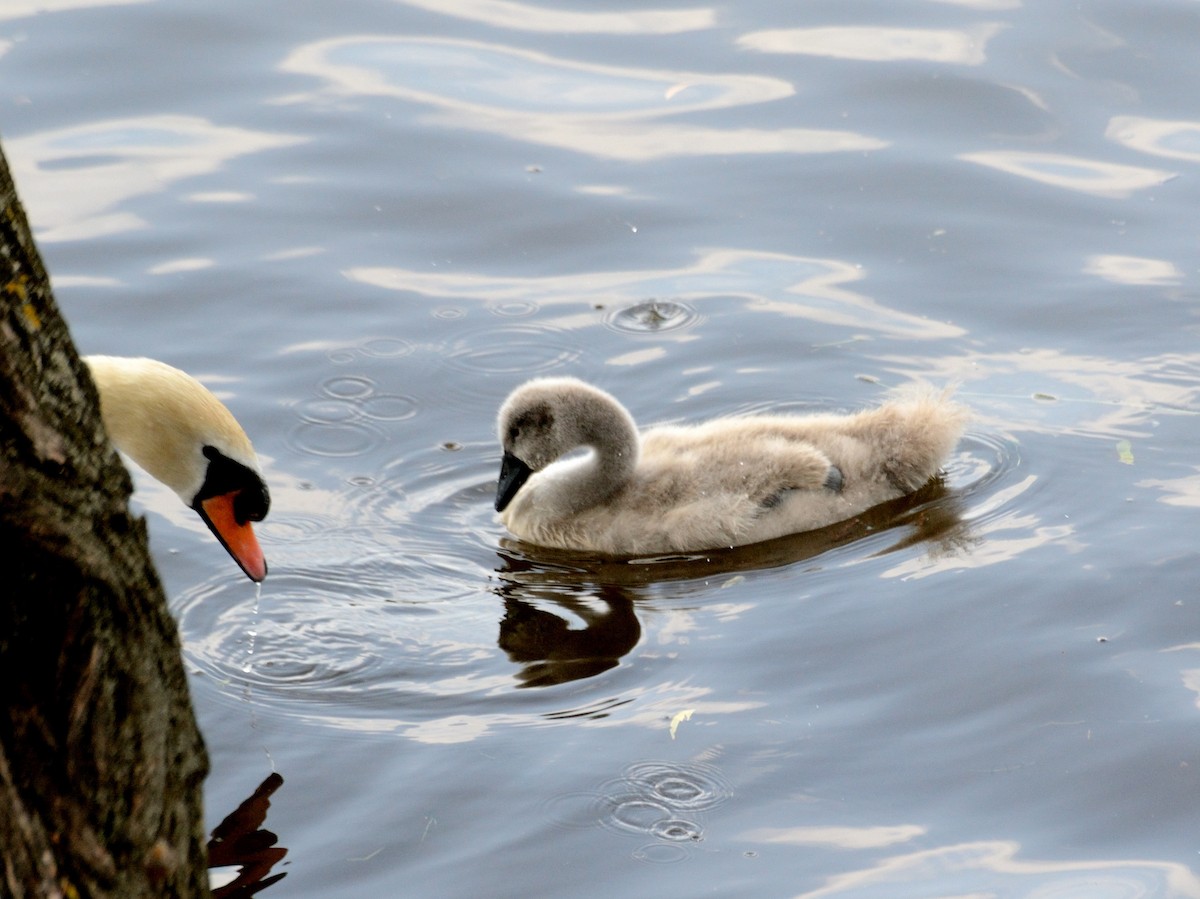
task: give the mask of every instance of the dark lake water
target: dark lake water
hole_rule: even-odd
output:
[[[273,771],[282,777],[264,824],[287,851],[263,897],[473,896],[1066,897],[1200,897],[1200,596],[1198,592],[1200,338],[1200,5],[1190,0],[684,4],[529,4],[504,0],[297,2],[9,0],[0,6],[0,134],[80,351],[156,356],[193,372],[220,392],[256,442],[275,502],[259,533],[272,569],[259,594],[172,493],[139,475],[137,497],[182,635],[198,714],[213,760],[205,801],[214,826]],[[511,544],[490,507],[500,459],[492,422],[501,400],[523,379],[545,373],[578,375],[615,393],[644,424],[751,410],[860,409],[914,378],[955,385],[976,418],[939,484],[831,534],[691,558],[618,565]]]

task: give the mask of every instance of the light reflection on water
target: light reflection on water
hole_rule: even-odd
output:
[[[920,369],[911,367],[911,360],[894,359],[902,376],[926,378],[934,383],[959,383],[962,396],[986,414],[987,410],[1009,422],[1018,409],[1023,433],[1073,434],[1114,441],[1121,438],[1149,438],[1163,417],[1190,420],[1200,413],[1200,354],[1170,352],[1128,360],[1066,352],[1046,347],[994,353],[966,353],[921,363]]]
[[[1136,191],[1158,186],[1176,176],[1173,172],[1088,159],[1060,154],[1036,153],[1025,151],[981,151],[963,154],[962,159],[1043,184],[1095,195],[1116,198],[1127,197]]]
[[[272,568],[258,604],[191,511],[139,477],[137,507],[150,511],[153,546],[172,595],[215,768],[207,786],[216,815],[262,780],[263,754],[287,776],[267,823],[288,848],[288,895],[494,895],[500,882],[514,894],[742,895],[869,896],[1195,896],[1195,513],[1200,504],[1194,178],[1199,160],[1193,4],[1023,4],[1015,0],[952,0],[887,8],[788,9],[775,4],[576,9],[503,0],[237,7],[62,0],[0,10],[5,148],[56,273],[60,298],[82,349],[177,356],[222,389],[259,446],[276,502],[260,533]],[[728,553],[615,562],[546,552],[508,540],[490,509],[496,474],[495,407],[517,381],[545,372],[579,374],[627,397],[639,420],[693,420],[717,413],[859,407],[912,378],[953,384],[977,417],[939,484],[840,527]]]
[[[738,45],[761,52],[809,55],[857,61],[888,62],[915,60],[977,67],[986,61],[987,43],[1005,27],[997,23],[983,23],[964,30],[891,28],[864,26],[849,26],[794,29],[776,29],[749,33],[738,38]]]
[[[450,6],[431,0],[396,0],[406,5],[483,23],[496,28],[540,32],[637,35],[668,34],[711,28],[716,24],[716,11],[711,7],[643,9],[629,9],[610,12],[567,10],[544,4],[517,3],[510,0],[461,0]]]
[[[326,82],[325,94],[288,96],[282,103],[320,103],[323,97],[388,96],[433,107],[444,127],[471,129],[576,152],[629,161],[645,161],[692,155],[859,152],[884,148],[887,142],[849,131],[808,128],[723,128],[661,122],[662,118],[715,112],[733,107],[771,102],[793,95],[793,85],[768,77],[606,67],[475,42],[362,36],[324,41],[295,50],[283,64],[284,71],[318,77]],[[440,70],[445,77],[429,77]]]
[[[1008,895],[1039,899],[1055,899],[1073,897],[1093,899],[1147,899],[1158,896],[1200,896],[1200,881],[1186,866],[1145,860],[1118,860],[1090,862],[1029,861],[1021,857],[1018,843],[996,841],[945,846],[886,858],[876,866],[833,876],[824,887],[797,894],[797,899],[892,897],[896,898],[926,896],[931,882],[951,881],[959,895]]]
[[[846,287],[867,277],[863,269],[844,261],[729,249],[703,252],[692,265],[656,271],[598,271],[554,277],[520,278],[474,274],[421,272],[394,268],[358,268],[343,272],[352,281],[396,291],[408,291],[435,297],[486,299],[494,303],[522,297],[544,308],[568,296],[574,306],[581,301],[624,308],[647,297],[668,296],[684,299],[699,313],[706,309],[705,299],[738,297],[746,310],[900,337],[932,339],[959,336],[964,332],[957,326],[892,309]]]
[[[94,239],[149,226],[138,214],[119,210],[141,195],[165,190],[173,183],[217,171],[240,155],[292,145],[303,140],[298,137],[217,124],[195,116],[161,115],[107,120],[30,135],[6,141],[5,149],[26,203],[38,210],[35,225],[39,242]]]
[[[1169,121],[1133,116],[1114,116],[1109,123],[1105,136],[1123,145],[1151,155],[1200,163],[1200,121]]]

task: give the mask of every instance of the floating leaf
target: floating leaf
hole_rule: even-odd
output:
[[[1134,464],[1134,457],[1130,441],[1126,440],[1119,440],[1116,445],[1116,449],[1120,462],[1131,465]]]
[[[671,739],[675,739],[676,731],[679,724],[690,719],[696,709],[686,709],[675,714],[671,719],[669,728]]]

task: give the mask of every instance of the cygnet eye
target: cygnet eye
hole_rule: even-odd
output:
[[[508,433],[508,440],[511,442],[516,441],[520,433],[520,429],[516,426],[510,426]]]

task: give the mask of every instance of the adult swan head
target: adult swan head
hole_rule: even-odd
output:
[[[153,359],[104,356],[84,357],[98,390],[104,424],[113,445],[149,474],[173,490],[188,507],[194,509],[249,578],[260,583],[267,575],[267,565],[251,524],[266,517],[270,498],[249,438],[228,409],[195,378],[171,366]]]
[[[633,555],[695,551],[748,544],[826,526],[852,517],[875,505],[917,490],[935,476],[963,433],[969,412],[943,392],[915,388],[879,406],[852,414],[752,415],[720,418],[699,424],[657,426],[639,434],[633,418],[613,396],[575,378],[543,378],[518,386],[498,411],[498,434],[504,452],[495,505],[505,526],[518,538],[533,544],[616,555]]]

